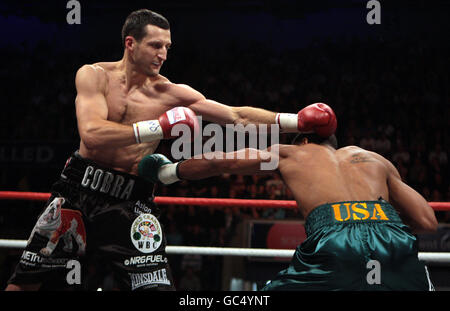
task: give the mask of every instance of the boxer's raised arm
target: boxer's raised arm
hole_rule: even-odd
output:
[[[113,147],[120,147],[130,145],[136,143],[133,127],[106,120],[108,116],[108,108],[105,96],[106,78],[104,71],[101,67],[90,65],[83,65],[77,72],[75,80],[77,94],[75,102],[79,134],[82,141],[88,149],[97,148],[104,146]]]

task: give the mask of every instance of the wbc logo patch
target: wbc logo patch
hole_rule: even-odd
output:
[[[140,252],[145,253],[151,253],[155,251],[159,248],[162,243],[162,229],[160,224],[158,220],[154,215],[150,214],[142,214],[135,219],[131,227],[130,236],[133,244]]]

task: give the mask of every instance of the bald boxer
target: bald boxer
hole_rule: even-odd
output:
[[[277,170],[286,184],[292,192],[300,210],[306,221],[305,225],[307,238],[296,250],[288,268],[282,271],[262,289],[265,290],[432,290],[433,288],[424,264],[418,260],[418,246],[414,233],[436,231],[437,223],[433,210],[422,196],[402,181],[398,172],[392,163],[380,155],[355,146],[337,149],[336,136],[323,137],[315,133],[297,135],[292,145],[273,146],[264,151],[247,149],[228,154],[205,154],[203,159],[191,159],[173,164],[161,155],[147,156],[142,161],[142,175],[154,182],[171,183],[181,179],[195,180],[225,173],[234,174],[264,174],[274,172],[262,169],[262,164],[272,157],[278,157],[279,163]],[[379,278],[373,279],[370,274],[375,264],[378,268]],[[156,174],[145,174],[150,170],[154,171],[158,168]],[[237,155],[246,156],[240,159]]]
[[[296,132],[308,126],[303,124],[299,114],[276,113],[254,107],[231,107],[207,98],[199,92],[187,85],[173,83],[160,73],[172,43],[169,21],[159,14],[146,9],[133,12],[127,17],[122,29],[123,56],[121,60],[84,65],[76,72],[76,114],[80,139],[79,149],[69,157],[59,179],[52,187],[51,196],[43,211],[56,202],[61,202],[61,206],[53,217],[66,223],[60,224],[66,229],[76,219],[78,227],[86,229],[82,236],[75,238],[83,244],[70,248],[66,247],[57,239],[49,241],[56,234],[50,231],[43,235],[40,227],[51,228],[50,224],[42,223],[33,232],[6,290],[38,289],[44,283],[62,288],[68,285],[66,264],[72,260],[90,259],[91,254],[97,254],[113,267],[117,288],[124,290],[174,290],[173,280],[165,251],[165,233],[159,220],[160,210],[153,203],[152,184],[137,175],[139,164],[144,155],[153,153],[162,139],[172,139],[172,129],[177,125],[183,125],[195,133],[199,126],[195,115],[201,115],[205,120],[221,124],[278,124],[283,132]],[[74,217],[73,209],[81,213],[83,223]]]

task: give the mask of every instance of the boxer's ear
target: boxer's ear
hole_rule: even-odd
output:
[[[124,41],[124,45],[125,49],[129,50],[133,50],[134,46],[136,43],[136,42],[135,38],[131,36],[127,36]]]

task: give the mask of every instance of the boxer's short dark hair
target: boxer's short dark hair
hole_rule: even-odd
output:
[[[141,10],[134,11],[128,15],[122,28],[122,43],[125,47],[125,38],[128,36],[132,36],[138,41],[142,40],[146,33],[145,27],[150,24],[158,27],[164,29],[170,29],[170,25],[168,21],[165,17],[160,14],[147,9],[139,9]]]
[[[303,138],[307,138],[309,143],[313,143],[321,145],[328,145],[336,149],[338,148],[337,138],[334,134],[330,136],[325,138],[320,136],[315,133],[300,133],[295,136],[291,142],[292,145],[296,145],[301,143],[303,139]]]

